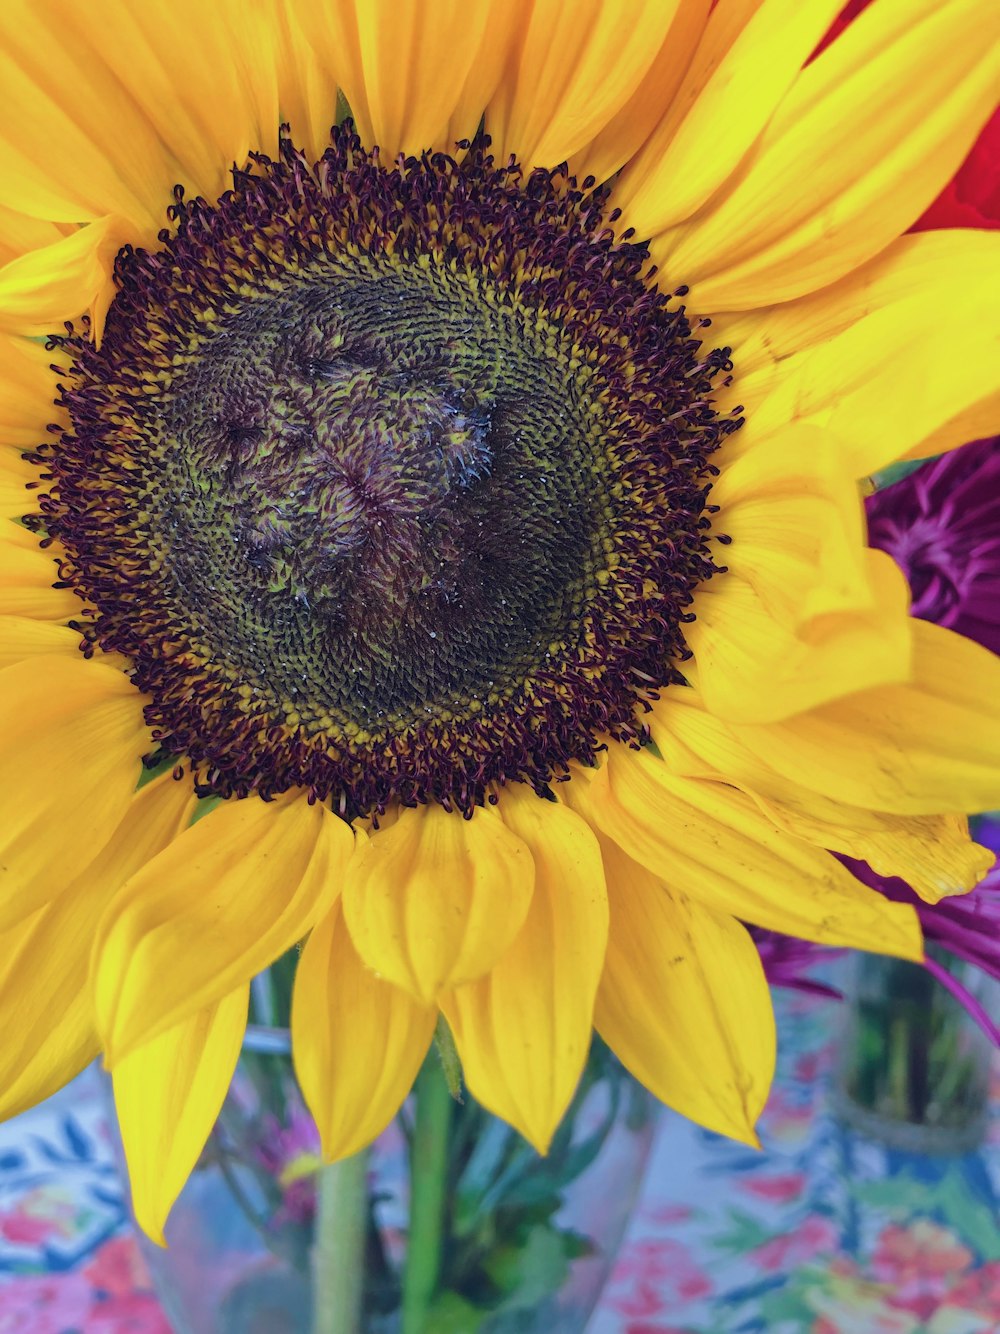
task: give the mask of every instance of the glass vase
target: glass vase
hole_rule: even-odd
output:
[[[963,1153],[977,1148],[987,1129],[992,1048],[989,1039],[954,996],[924,966],[877,955],[859,954],[856,958],[839,1046],[835,1090],[836,1110],[854,1130],[889,1147],[910,1153]],[[950,970],[973,994],[990,981],[975,969],[939,954],[936,961]]]
[[[602,1290],[634,1205],[652,1139],[657,1103],[596,1039],[577,1095],[544,1158],[513,1130],[479,1106],[466,1092],[454,1100],[434,1050],[409,1100],[394,1123],[364,1155],[330,1168],[319,1164],[317,1133],[294,1080],[286,1031],[251,1026],[232,1087],[207,1147],[167,1222],[165,1251],[139,1235],[145,1259],[175,1334],[580,1334]],[[356,1218],[353,1257],[344,1258],[343,1210]]]

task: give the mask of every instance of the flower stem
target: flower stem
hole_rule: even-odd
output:
[[[368,1154],[364,1151],[349,1158],[323,1167],[317,1174],[317,1209],[313,1255],[313,1334],[360,1334],[365,1270],[365,1251],[368,1216],[366,1169]]]
[[[410,1161],[411,1192],[410,1219],[403,1288],[402,1334],[430,1334],[427,1323],[428,1313],[437,1288],[441,1264],[449,1134],[453,1102],[445,1075],[433,1051],[425,1063],[415,1085],[416,1114]]]

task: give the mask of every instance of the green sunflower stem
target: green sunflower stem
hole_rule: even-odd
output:
[[[362,1334],[362,1323],[368,1207],[366,1175],[368,1156],[367,1150],[341,1161],[324,1166],[317,1175],[317,1212],[313,1258],[313,1334]]]
[[[430,1334],[428,1315],[437,1290],[441,1265],[448,1162],[448,1149],[453,1100],[446,1074],[433,1052],[427,1059],[415,1085],[416,1111],[410,1162],[411,1191],[409,1232],[405,1265],[402,1310],[402,1334]]]

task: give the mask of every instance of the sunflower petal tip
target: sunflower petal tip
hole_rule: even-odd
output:
[[[164,1250],[168,1248],[168,1244],[165,1234],[166,1217],[161,1217],[159,1211],[151,1202],[137,1199],[133,1189],[133,1196],[132,1207],[135,1221],[142,1232],[154,1245]]]
[[[528,1142],[541,1158],[547,1158],[554,1134],[554,1129],[548,1127],[541,1133],[536,1132],[528,1133],[528,1128],[523,1128],[522,1133]]]
[[[741,1140],[749,1147],[761,1152],[763,1152],[763,1144],[753,1124],[748,1124],[747,1130]]]

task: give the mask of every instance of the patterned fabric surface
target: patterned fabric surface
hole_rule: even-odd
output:
[[[841,1127],[828,1109],[836,1004],[799,995],[779,998],[779,1075],[761,1129],[764,1152],[753,1152],[665,1114],[643,1193],[615,1271],[587,1334],[996,1334],[1000,1321],[1000,1115],[983,1150],[961,1156],[926,1157],[886,1151]],[[97,1076],[89,1071],[56,1098],[0,1128],[0,1334],[170,1334],[130,1236],[122,1188],[113,1161]]]

